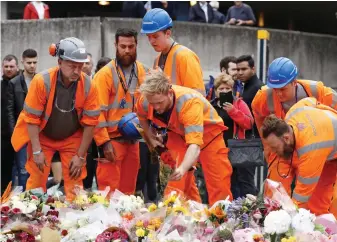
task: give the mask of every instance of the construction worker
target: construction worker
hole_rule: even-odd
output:
[[[156,52],[160,52],[159,56],[155,59],[153,68],[160,67],[170,79],[173,84],[191,88],[196,90],[205,96],[205,86],[203,80],[203,75],[198,56],[192,51],[186,47],[176,42],[172,39],[172,31],[173,23],[171,18],[165,10],[157,8],[154,8],[147,12],[143,19],[142,24],[141,33],[146,34],[150,43]]]
[[[232,196],[230,189],[230,180],[232,172],[232,168],[227,156],[228,150],[225,145],[222,134],[226,128],[216,111],[208,101],[198,92],[192,89],[175,85],[171,85],[167,76],[160,70],[154,70],[147,74],[146,78],[140,89],[142,95],[138,100],[136,106],[136,112],[142,127],[152,147],[164,147],[163,137],[156,137],[150,128],[149,121],[157,126],[166,129],[168,136],[166,147],[170,150],[177,152],[181,159],[178,158],[177,166],[170,178],[171,180],[166,187],[186,193],[187,187],[195,185],[194,181],[190,181],[186,173],[194,164],[199,157],[204,172],[209,199],[209,203],[212,204],[219,200],[226,199],[227,195],[231,200]]]
[[[30,175],[28,179],[26,187],[27,190],[41,187],[46,191],[46,183],[50,170],[52,158],[57,150],[60,155],[65,186],[66,199],[71,200],[75,197],[74,189],[75,185],[82,186],[82,181],[86,176],[85,162],[86,158],[86,153],[92,139],[95,126],[97,125],[100,112],[97,88],[91,84],[91,78],[82,72],[83,62],[87,62],[87,53],[83,42],[79,39],[71,37],[62,40],[56,45],[50,47],[50,54],[58,57],[58,66],[47,70],[35,75],[31,82],[25,101],[23,110],[19,116],[17,123],[12,136],[12,144],[15,151],[20,150],[24,145],[28,143],[28,160],[25,167]]]
[[[111,61],[96,73],[93,82],[97,85],[100,98],[101,113],[98,125],[94,136],[97,146],[102,147],[105,159],[99,159],[96,173],[97,177],[98,187],[101,190],[108,186],[110,187],[110,193],[117,189],[126,194],[135,194],[137,175],[139,168],[139,143],[136,137],[130,137],[122,136],[118,127],[118,125],[123,116],[132,113],[136,97],[136,92],[145,77],[146,69],[143,64],[136,60],[137,54],[137,31],[127,28],[120,28],[116,31],[115,38],[116,58]]]
[[[261,128],[262,136],[272,152],[274,152],[285,160],[278,160],[276,164],[283,163],[282,167],[287,167],[288,170],[284,176],[284,171],[279,171],[281,176],[286,177],[294,178],[296,176],[296,183],[292,198],[295,203],[298,207],[308,209],[316,215],[327,214],[332,203],[333,187],[337,173],[337,147],[336,143],[337,127],[337,111],[328,106],[321,104],[315,98],[311,97],[302,99],[292,106],[286,115],[284,120],[273,114],[265,118]]]
[[[320,102],[337,110],[337,93],[332,89],[323,85],[323,83],[309,80],[302,80],[296,79],[298,72],[296,65],[289,59],[284,57],[281,57],[274,60],[270,65],[268,71],[267,87],[262,87],[262,89],[258,91],[252,103],[252,109],[256,125],[259,131],[265,118],[270,114],[274,114],[279,118],[283,119],[290,108],[296,103],[302,99],[308,97],[315,97]],[[264,143],[265,156],[268,164],[268,178],[277,181],[281,181],[290,195],[291,193],[291,185],[293,181],[291,177],[284,178],[279,175],[278,171],[283,175],[288,171],[287,167],[283,168],[282,163],[278,164],[278,158],[276,154],[270,151],[268,146]],[[279,169],[277,171],[277,165],[279,165]]]
[[[153,68],[160,68],[169,77],[172,84],[178,85],[194,89],[201,93],[204,96],[206,96],[205,86],[203,80],[203,75],[202,70],[198,56],[193,51],[182,45],[175,42],[172,38],[172,31],[173,23],[171,18],[165,10],[157,8],[155,8],[148,11],[144,17],[142,23],[141,33],[146,34],[150,43],[156,52],[160,52],[154,62]],[[192,200],[201,201],[197,186],[190,187],[185,191]],[[189,179],[193,183],[195,179],[194,170],[189,172]],[[172,150],[171,154],[177,158]]]

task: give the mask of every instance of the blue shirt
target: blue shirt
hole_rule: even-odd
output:
[[[227,22],[231,19],[234,18],[238,20],[241,20],[246,21],[251,20],[255,23],[256,23],[256,19],[252,10],[250,6],[246,4],[242,4],[240,7],[234,6],[230,7],[227,14],[226,18],[226,22]]]

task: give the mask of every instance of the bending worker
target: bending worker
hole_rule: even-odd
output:
[[[173,21],[167,12],[162,9],[156,8],[147,12],[143,19],[142,24],[141,33],[146,34],[150,43],[156,52],[160,53],[154,61],[153,69],[159,68],[169,77],[172,84],[191,88],[199,92],[204,96],[206,95],[205,87],[204,83],[202,70],[198,56],[190,49],[176,42],[172,38],[172,33]],[[194,186],[186,188],[185,192],[190,199],[198,201],[202,201],[197,188],[195,184]],[[195,183],[194,170],[190,170],[187,175],[191,183]],[[173,157],[179,158],[172,150],[171,153]]]
[[[281,57],[274,60],[270,65],[268,71],[268,75],[267,86],[258,91],[252,103],[252,109],[256,124],[259,131],[265,118],[269,115],[272,114],[279,118],[284,119],[286,114],[293,105],[304,98],[309,97],[314,97],[323,104],[329,106],[334,109],[337,109],[337,93],[332,89],[323,85],[323,83],[309,80],[297,80],[298,70],[296,66],[289,58]],[[269,147],[264,143],[265,154],[268,165],[268,178],[273,180],[282,182],[286,190],[291,194],[291,184],[293,180],[290,176],[286,178],[281,177],[288,172],[287,166],[283,167],[282,163],[278,164],[278,159],[282,159],[274,153],[270,151]]]
[[[185,185],[192,186],[191,181],[187,181],[185,174],[194,164],[199,157],[204,171],[207,189],[209,196],[209,203],[212,204],[227,197],[232,198],[230,187],[230,180],[232,172],[232,168],[227,156],[228,152],[223,139],[222,134],[226,128],[215,110],[209,102],[199,93],[192,89],[175,85],[171,85],[167,76],[161,70],[154,70],[147,74],[146,79],[139,89],[142,95],[138,100],[136,107],[136,111],[143,129],[152,147],[164,147],[163,140],[155,136],[150,128],[149,121],[157,126],[166,129],[168,136],[166,147],[177,152],[179,156],[183,157],[171,176],[171,181],[167,185],[181,191],[185,191]]]
[[[136,91],[144,79],[146,70],[143,64],[136,60],[137,54],[137,33],[134,29],[121,28],[116,31],[115,40],[116,58],[111,61],[96,74],[93,81],[97,86],[99,91],[101,110],[102,110],[97,128],[94,136],[97,146],[103,147],[105,159],[99,159],[96,173],[99,190],[104,190],[106,186],[110,186],[110,191],[112,192],[117,189],[126,194],[134,194],[136,186],[138,170],[140,165],[139,150],[139,144],[137,137],[138,132],[123,135],[118,127],[119,123],[136,117],[135,113],[132,112],[136,97]]]
[[[286,167],[288,170],[284,176],[292,179],[296,176],[296,182],[295,189],[292,195],[293,201],[301,208],[308,209],[315,214],[319,215],[328,213],[332,202],[333,188],[337,173],[337,136],[337,111],[329,107],[319,103],[315,98],[305,98],[293,105],[288,112],[284,120],[273,115],[268,116],[264,121],[261,128],[261,132],[266,144],[270,147],[271,151],[277,153],[275,154],[285,159],[276,162],[282,163],[282,167]]]
[[[97,88],[92,83],[89,77],[81,71],[84,63],[87,62],[87,53],[83,42],[77,38],[71,37],[61,40],[58,45],[53,45],[50,49],[52,56],[58,56],[58,66],[47,70],[35,75],[32,81],[24,104],[24,108],[19,117],[12,138],[13,147],[17,151],[28,142],[28,160],[26,164],[26,168],[30,176],[27,182],[27,190],[40,187],[46,190],[46,183],[50,170],[52,158],[57,150],[61,159],[66,196],[68,200],[72,200],[75,195],[73,190],[76,185],[82,186],[82,181],[86,176],[86,170],[85,166],[86,158],[86,153],[93,137],[94,127],[98,124],[98,120],[100,112]]]

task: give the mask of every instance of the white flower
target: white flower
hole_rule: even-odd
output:
[[[26,207],[26,205],[22,202],[18,200],[16,201],[12,201],[11,204],[12,206],[10,207],[14,208],[18,208],[23,212],[21,213],[25,213]]]
[[[88,218],[80,218],[77,222],[78,227],[82,227],[88,224],[89,223]]]
[[[302,208],[300,208],[298,212],[292,219],[292,226],[296,231],[301,232],[313,232],[315,227],[314,220],[315,222],[316,217],[315,215],[310,213],[310,211]]]
[[[158,208],[162,208],[164,205],[164,203],[163,202],[159,202],[158,207]]]
[[[289,214],[284,210],[279,210],[277,211],[273,211],[268,214],[265,219],[264,222],[265,233],[272,234],[279,234],[286,233],[289,229],[291,222],[291,218]]]
[[[26,208],[25,213],[29,214],[37,210],[37,208],[36,204],[35,204],[31,202],[31,204],[30,202]]]
[[[67,219],[63,220],[62,221],[60,225],[60,228],[66,230],[68,230],[68,234],[69,233],[69,229],[75,227],[76,225],[76,220],[65,220]]]
[[[11,203],[12,202],[21,200],[20,199],[20,197],[16,195],[16,196],[11,197],[10,201],[11,199]]]

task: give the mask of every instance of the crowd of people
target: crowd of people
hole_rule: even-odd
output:
[[[256,75],[254,60],[249,54],[238,57],[229,56],[220,61],[220,74],[215,78],[213,86],[205,87],[199,57],[191,50],[172,39],[173,22],[169,14],[163,9],[153,8],[144,15],[140,33],[147,35],[148,41],[158,54],[153,66],[149,67],[137,60],[137,30],[122,27],[116,31],[115,38],[116,57],[112,59],[103,56],[97,63],[96,69],[93,73],[93,59],[80,39],[69,37],[50,47],[50,54],[58,58],[56,66],[37,74],[38,52],[29,48],[22,53],[23,72],[19,70],[18,58],[8,54],[2,61],[3,68],[1,105],[2,109],[1,146],[1,188],[3,192],[11,181],[27,190],[40,187],[44,189],[62,181],[67,199],[73,200],[75,186],[83,186],[87,189],[92,189],[94,177],[100,191],[110,186],[110,191],[117,189],[126,194],[144,193],[148,201],[158,201],[159,157],[151,155],[154,150],[167,149],[171,157],[176,163],[165,192],[176,190],[190,200],[201,201],[194,174],[198,163],[202,168],[208,195],[208,201],[211,205],[219,200],[237,198],[250,194],[257,195],[258,191],[254,184],[255,167],[248,164],[242,167],[233,167],[229,158],[228,139],[247,139],[261,136],[268,168],[268,177],[283,184],[298,206],[309,209],[317,215],[337,211],[337,192],[334,188],[337,172],[337,147],[336,143],[337,121],[337,92],[320,82],[297,79],[298,69],[290,59],[282,57],[276,59],[269,65],[267,85],[263,84]]]

